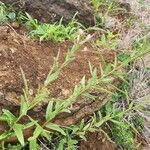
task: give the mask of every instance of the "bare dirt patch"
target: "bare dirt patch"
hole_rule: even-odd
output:
[[[108,140],[105,136],[106,135],[104,135],[100,132],[97,132],[93,133],[88,133],[87,136],[87,141],[83,142],[85,141],[81,142],[81,145],[80,150],[116,150],[116,146],[112,143],[109,141]]]

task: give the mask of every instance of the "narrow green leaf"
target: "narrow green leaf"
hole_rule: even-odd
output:
[[[61,109],[62,105],[62,101],[59,100],[61,99],[57,99],[56,103],[55,104],[55,111],[57,111]]]
[[[45,130],[43,130],[43,132],[41,134],[42,137],[44,137],[49,141],[51,141],[51,136],[53,135],[49,134],[52,132]]]
[[[11,134],[7,132],[5,132],[1,134],[0,137],[0,141],[4,140],[6,138]]]
[[[81,83],[83,89],[85,89],[85,82],[86,84],[85,76],[81,79],[80,83]]]
[[[97,69],[95,67],[92,74],[92,78],[95,85],[96,84],[97,78]]]
[[[63,139],[59,142],[58,149],[59,150],[63,150],[65,142],[65,140]]]
[[[108,115],[106,116],[98,122],[95,124],[94,125],[94,126],[99,128],[99,127],[109,120],[111,119],[110,115]]]
[[[38,125],[35,130],[33,134],[34,135],[27,140],[32,141],[38,138],[41,133],[42,133],[44,129],[39,125]]]
[[[12,113],[8,110],[3,109],[3,115],[7,117],[8,118],[7,121],[10,125],[14,123],[17,119]]]
[[[30,128],[34,126],[35,124],[35,122],[31,122],[27,123],[25,126],[24,124],[24,129]],[[38,122],[37,120],[36,124]]]
[[[87,140],[85,136],[86,135],[79,135],[79,136],[82,140],[87,141]],[[90,131],[91,131],[91,130],[90,129]]]
[[[115,79],[111,77],[106,77],[108,78],[103,78],[101,81],[104,83],[113,83],[111,82]]]
[[[87,131],[91,124],[89,122],[83,129],[83,131]]]
[[[83,129],[84,127],[84,123],[85,125],[84,120],[85,119],[82,119],[80,125],[80,129]]]
[[[70,113],[72,112],[68,109],[62,109],[61,112]]]
[[[30,141],[29,146],[29,150],[37,150],[37,139],[34,139]]]
[[[60,128],[59,125],[53,123],[49,123],[45,126],[50,129],[58,132],[65,136],[66,134],[63,129]]]
[[[20,115],[26,115],[28,108],[26,101],[25,101],[23,96],[21,96],[21,102],[20,111]]]
[[[113,119],[110,119],[110,121],[114,123],[119,125],[120,123],[121,122]]]
[[[59,71],[57,69],[57,71],[49,75],[48,76],[44,83],[45,86],[48,86],[49,84],[57,79],[59,75]]]
[[[14,124],[13,129],[18,139],[22,146],[24,146],[25,145],[23,131],[23,125],[19,124]]]
[[[7,116],[4,114],[3,113],[0,117],[0,121],[4,121],[9,122],[9,120],[8,116]]]
[[[50,101],[47,107],[46,114],[46,120],[51,120],[49,119],[53,118],[53,113],[54,115],[53,110],[53,101]]]

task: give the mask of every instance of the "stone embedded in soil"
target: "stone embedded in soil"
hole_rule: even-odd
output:
[[[78,20],[86,26],[90,26],[94,25],[94,15],[90,1],[91,0],[41,0],[20,0],[20,2],[17,0],[0,0],[3,2],[7,4],[16,4],[22,8],[30,14],[36,18],[42,21],[47,22],[54,22],[59,21],[63,16],[63,21],[66,22],[67,22],[72,19],[77,12],[78,12],[77,16],[76,17]]]

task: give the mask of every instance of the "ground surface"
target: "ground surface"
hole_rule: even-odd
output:
[[[61,64],[68,49],[71,48],[72,44],[71,42],[57,43],[48,42],[44,42],[40,43],[35,41],[35,42],[28,38],[23,35],[17,33],[21,33],[21,31],[17,32],[6,26],[1,26],[0,29],[0,64],[0,101],[1,109],[8,109],[15,113],[18,111],[20,103],[20,95],[23,94],[22,91],[24,85],[21,72],[20,67],[22,68],[25,74],[27,80],[29,84],[31,95],[34,95],[39,85],[42,85],[53,63],[54,57],[56,57],[60,50],[60,55],[59,60]],[[113,61],[114,57],[114,53],[109,51],[101,52],[101,54],[97,54],[95,50],[88,44],[81,46],[80,51],[75,54],[75,60],[62,71],[58,80],[52,84],[49,88],[49,92],[52,98],[53,97],[63,98],[61,99],[67,98],[73,88],[81,79],[85,74],[87,78],[90,77],[89,68],[89,61],[95,66],[99,66],[101,59],[100,55],[102,55],[104,59],[107,58],[107,61]],[[56,119],[55,123],[63,125],[68,125],[76,123],[85,117],[91,114],[105,104],[107,96],[107,94],[101,93],[99,96],[100,101],[91,101],[81,98],[71,107],[72,113],[68,116],[64,115]],[[43,112],[45,112],[45,107],[44,103],[38,110],[33,110],[32,116],[36,117],[40,120],[44,119],[43,118]],[[5,128],[2,124],[1,126],[1,132]],[[92,136],[97,136],[96,134]],[[94,143],[92,147],[94,148]]]
[[[91,133],[87,134],[87,141],[85,142],[81,142],[81,146],[80,150],[115,150],[116,148],[114,145],[114,143],[112,143],[109,141],[108,140],[101,132],[94,132],[96,133]]]
[[[0,29],[0,89],[0,103],[1,109],[6,108],[11,110],[15,113],[17,113],[20,103],[20,95],[22,94],[22,90],[24,86],[20,69],[20,67],[22,68],[28,81],[30,90],[30,94],[33,96],[36,92],[39,85],[42,85],[53,63],[53,58],[57,56],[58,52],[60,53],[59,61],[61,65],[64,60],[64,57],[68,49],[72,47],[72,43],[67,41],[62,43],[46,42],[39,43],[30,39],[23,35],[25,31],[20,29],[13,31],[9,26],[1,26]],[[108,61],[114,61],[114,52],[110,51],[106,51],[106,49],[99,54],[97,54],[94,48],[88,43],[84,45],[80,48],[80,51],[75,54],[75,59],[69,66],[64,69],[60,75],[59,80],[53,83],[49,88],[49,93],[51,97],[56,97],[64,99],[68,97],[71,92],[73,88],[80,80],[83,76],[90,77],[88,62],[89,61],[95,66],[99,66],[99,63],[102,61],[100,55]],[[130,7],[129,15],[134,15],[139,19],[135,19],[132,25],[128,29],[124,28],[118,16],[113,17],[113,16],[107,18],[106,27],[113,31],[114,27],[119,32],[120,36],[118,43],[118,51],[125,49],[130,50],[132,45],[136,39],[141,37],[145,34],[149,36],[149,32],[150,18],[149,16],[150,12],[149,0],[144,1],[140,4],[135,0],[131,1],[125,0],[118,0],[122,3],[128,3]],[[89,101],[83,98],[78,99],[78,101],[71,107],[72,113],[68,115],[64,114],[55,119],[54,122],[61,125],[70,125],[75,123],[91,114],[105,104],[108,95],[103,93],[99,93],[99,97],[100,101],[95,102],[93,101]],[[132,82],[131,80],[130,91],[130,95],[133,100],[140,103],[144,101],[146,97],[149,97],[150,87],[145,82],[145,78],[150,78],[149,72],[146,71],[145,68],[149,68],[150,63],[149,59],[149,55],[146,55],[142,61],[138,61],[134,63],[140,68],[136,71],[134,67],[130,70],[134,70],[137,76]],[[96,132],[97,133],[87,133],[87,142],[80,142],[80,150],[106,150],[104,149],[112,150],[117,148],[104,136],[100,133]],[[150,134],[149,130],[150,126],[149,119],[150,114],[149,109],[148,111],[139,113],[145,118],[145,131],[143,134],[147,142],[145,149],[148,150],[150,149],[149,144]],[[43,113],[45,109],[45,102],[37,109],[32,111],[32,115],[42,121]],[[0,129],[4,130],[5,126],[1,125]]]

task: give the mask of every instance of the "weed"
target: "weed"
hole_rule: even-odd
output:
[[[19,12],[17,13],[15,12],[15,8],[11,6],[12,5],[7,6],[4,4],[0,2],[0,23],[1,25],[4,24],[11,22],[18,21],[18,20],[21,21],[20,19],[23,14],[23,12]]]
[[[100,48],[101,49],[111,50],[115,50],[117,48],[118,42],[118,35],[116,34],[111,33],[113,32],[107,32],[107,34],[104,34],[100,37],[101,38],[96,41],[96,46]]]
[[[118,5],[115,0],[92,0],[92,4],[94,8],[96,14],[100,12],[101,11],[102,12],[106,12],[106,14],[111,13],[113,12],[113,14],[115,10],[118,10]]]
[[[43,86],[39,88],[34,98],[29,95],[28,85],[24,74],[22,70],[22,73],[25,85],[24,94],[21,98],[20,115],[16,116],[7,110],[3,110],[3,114],[1,115],[0,120],[6,122],[10,128],[7,132],[5,132],[0,135],[0,140],[4,141],[8,138],[14,135],[17,137],[21,145],[24,146],[26,143],[24,139],[23,130],[34,126],[34,131],[32,136],[28,140],[30,149],[37,149],[38,145],[37,141],[40,136],[44,137],[49,141],[51,139],[52,135],[56,135],[60,137],[58,141],[59,149],[63,149],[65,146],[67,150],[71,149],[75,149],[79,140],[77,140],[78,138],[86,140],[85,136],[88,131],[93,132],[98,130],[102,130],[101,126],[107,122],[111,122],[110,127],[111,125],[113,135],[113,139],[116,141],[119,146],[127,147],[128,146],[132,147],[134,142],[134,135],[132,132],[132,126],[130,122],[126,121],[128,117],[127,116],[131,114],[136,109],[133,102],[128,103],[126,102],[125,108],[113,102],[108,102],[105,106],[105,111],[99,111],[92,116],[88,122],[83,121],[78,125],[73,125],[69,127],[62,127],[56,124],[52,123],[52,120],[58,115],[63,112],[70,113],[69,106],[74,102],[75,102],[78,97],[83,96],[89,97],[90,91],[95,90],[101,92],[112,93],[112,91],[100,86],[102,84],[108,85],[114,87],[111,83],[112,83],[112,76],[117,77],[118,68],[122,67],[116,64],[116,60],[114,64],[107,64],[107,68],[101,68],[101,74],[100,78],[97,74],[97,69],[93,68],[91,64],[90,65],[91,78],[86,81],[84,76],[78,85],[77,84],[73,90],[71,95],[66,99],[62,101],[49,99],[49,102],[46,110],[45,117],[45,122],[42,124],[40,124],[35,120],[26,114],[28,111],[36,107],[40,102],[49,97],[47,91],[47,86],[52,82],[57,79],[62,69],[72,61],[74,57],[74,54],[82,44],[89,39],[84,39],[86,40],[79,41],[73,46],[71,50],[68,50],[65,60],[63,64],[59,65],[58,60],[58,56],[55,60],[52,69],[48,75],[45,81]],[[26,124],[21,124],[20,121],[25,115],[31,121]],[[129,61],[136,57],[134,55],[130,55],[133,57],[128,60]],[[127,61],[123,62],[125,66]],[[117,89],[121,92],[123,90]],[[124,91],[123,94],[127,94]]]
[[[4,4],[2,3],[0,3],[0,24],[2,24],[8,21],[6,8]]]
[[[36,38],[41,40],[39,41],[47,40],[51,40],[56,42],[61,41],[67,40],[68,39],[72,40],[76,38],[77,37],[77,33],[78,29],[82,26],[79,26],[79,22],[78,24],[75,19],[71,19],[73,20],[67,25],[66,26],[62,24],[62,18],[59,23],[50,24],[44,23],[40,24],[37,20],[32,18],[28,13],[27,15],[27,21],[26,23],[29,28],[31,31],[30,33],[29,31],[29,36],[33,37],[31,38]]]
[[[23,22],[29,29],[30,30],[28,35],[32,38],[37,39],[41,40],[39,41],[47,40],[51,40],[55,42],[67,40],[74,40],[77,36],[77,32],[79,28],[85,28],[75,20],[75,15],[73,18],[67,25],[63,25],[62,23],[62,19],[61,18],[60,22],[52,24],[45,23],[41,23],[34,19],[27,13],[22,12],[20,11],[17,13],[14,12],[15,9],[7,7],[2,3],[0,3],[0,24],[3,24],[9,22],[18,21],[22,23]]]
[[[134,109],[134,105],[126,100],[126,98],[127,98],[125,93],[128,92],[128,85],[123,82],[122,83],[119,89],[122,91],[127,91],[123,93],[119,91],[116,91],[112,97],[112,98],[102,109],[102,113],[104,116],[110,114],[111,117],[112,115],[112,120],[111,118],[108,122],[110,130],[111,129],[110,133],[108,133],[111,138],[117,145],[122,147],[127,150],[133,150],[135,145],[134,140],[134,132],[132,128],[131,127],[131,123],[126,120],[126,118],[131,111],[132,113],[132,109]]]
[[[23,148],[23,146],[19,144],[15,145],[8,144],[7,149],[8,150],[22,150]]]
[[[118,146],[122,147],[127,150],[134,150],[134,138],[137,133],[142,131],[143,122],[143,118],[137,115],[136,111],[144,107],[131,101],[129,97],[129,92],[128,75],[119,72],[122,67],[128,67],[129,63],[147,53],[150,51],[149,46],[149,38],[144,37],[136,41],[133,46],[133,50],[129,53],[122,53],[115,57],[114,63],[110,64],[105,62],[103,67],[95,68],[89,63],[89,65],[91,76],[87,81],[84,76],[81,80],[74,88],[68,98],[62,100],[49,98],[48,87],[53,81],[57,80],[63,68],[65,68],[68,64],[74,60],[74,53],[78,51],[81,45],[88,41],[89,37],[86,38],[82,35],[78,34],[77,29],[84,28],[73,19],[68,25],[62,25],[62,20],[58,23],[52,24],[40,23],[35,19],[34,19],[28,14],[25,15],[21,13],[18,15],[12,11],[8,12],[6,6],[2,4],[0,6],[0,17],[1,23],[5,23],[9,20],[13,21],[16,19],[24,21],[30,30],[29,35],[33,38],[39,39],[41,41],[45,40],[62,41],[68,39],[72,39],[75,41],[73,46],[67,53],[64,62],[60,65],[58,61],[59,55],[54,59],[54,63],[42,86],[37,89],[37,93],[32,97],[29,93],[28,83],[22,68],[21,70],[24,82],[23,94],[21,97],[20,112],[18,116],[15,115],[8,110],[3,110],[3,113],[0,117],[0,121],[5,122],[8,126],[8,130],[0,134],[0,139],[2,142],[1,148],[6,149],[4,144],[6,140],[13,136],[17,137],[19,144],[17,145],[8,145],[7,150],[23,149],[28,145],[30,150],[35,150],[39,148],[40,138],[44,138],[50,143],[54,142],[53,147],[62,150],[64,149],[71,150],[77,149],[79,140],[86,140],[86,133],[91,132],[100,131],[104,132],[102,126],[107,123],[111,129],[111,133],[108,133]],[[72,125],[68,127],[64,127],[53,123],[53,119],[62,113],[70,113],[70,107],[80,96],[87,97],[92,100],[97,100],[91,93],[91,91],[105,93],[113,95],[111,100],[107,99],[103,108],[97,112],[94,113],[88,121],[83,120],[77,125]],[[103,34],[100,39],[97,40],[96,44],[101,49],[116,50],[118,35],[113,34],[111,31],[106,34]],[[108,0],[107,1],[101,0],[92,0],[96,15],[99,15],[99,9],[106,9],[106,15],[118,9],[117,8],[114,1]],[[34,108],[46,99],[48,100],[46,111],[44,115],[44,122],[40,123],[27,114],[28,112]],[[23,130],[33,128],[33,135],[25,141]],[[114,78],[122,79],[122,84],[118,87],[113,85]],[[27,123],[21,123],[21,119],[25,117],[30,121]],[[95,16],[98,17],[96,21],[103,23],[103,17]],[[116,92],[115,92],[110,89],[116,89]],[[101,72],[100,76],[97,72]],[[100,86],[105,85],[106,87]]]
[[[48,97],[47,86],[52,82],[57,79],[61,70],[72,61],[74,56],[74,52],[76,52],[82,44],[84,44],[89,38],[86,39],[82,41],[79,41],[73,45],[72,49],[68,50],[64,63],[59,66],[58,61],[58,57],[55,59],[54,64],[44,83],[43,87],[39,88],[36,95],[32,98],[29,94],[28,85],[23,70],[21,69],[25,86],[24,91],[23,89],[24,94],[21,98],[20,115],[17,117],[7,110],[3,110],[3,114],[0,118],[0,120],[6,122],[10,128],[8,132],[4,132],[0,137],[1,140],[7,139],[11,136],[16,135],[21,145],[24,146],[25,144],[24,136],[23,134],[23,130],[31,127],[35,126],[35,129],[33,133],[33,136],[28,139],[29,143],[29,147],[33,150],[37,148],[37,138],[41,135],[45,137],[46,138],[48,138],[51,133],[49,130],[53,130],[53,131],[57,132],[66,137],[68,135],[67,134],[64,129],[59,126],[58,125],[51,122],[51,120],[57,116],[59,114],[63,112],[67,112],[69,113],[70,111],[68,107],[83,93],[88,90],[88,89],[93,87],[93,85],[97,84],[96,70],[91,70],[92,75],[93,77],[89,80],[87,85],[86,86],[85,79],[84,77],[79,84],[74,89],[72,95],[67,99],[63,101],[58,100],[55,102],[51,100],[50,100],[48,105],[47,108],[45,116],[45,121],[42,125],[38,124],[38,122],[34,120],[29,116],[28,117],[27,112],[35,107],[42,101],[46,98]],[[20,120],[25,116],[29,118],[30,122],[26,124],[20,124]],[[69,141],[68,145],[70,148],[71,140],[72,139],[67,138]]]
[[[122,7],[120,3],[115,0],[91,0],[92,6],[93,4],[95,18],[95,22],[96,26],[101,28],[105,28],[106,24],[108,24],[108,23],[113,25],[115,21],[116,22],[118,23],[119,26],[120,26],[119,21],[117,22],[117,18],[120,16],[122,17],[120,18],[124,18],[130,10],[127,10],[131,7],[127,8],[124,6]],[[127,17],[122,24],[124,24],[125,27],[130,27],[132,26],[135,19],[135,15],[134,17],[133,14],[130,14],[130,17],[127,16]],[[121,15],[124,14],[126,15]]]
[[[118,60],[122,62],[123,62],[131,57],[130,56],[130,55],[126,53],[120,53],[118,56]]]
[[[122,79],[122,84],[118,87],[119,89],[113,95],[111,100],[101,109],[102,115],[103,117],[109,114],[112,116],[112,113],[114,117],[108,120],[109,127],[111,131],[111,135],[108,133],[112,139],[113,140],[114,140],[117,145],[122,147],[127,150],[131,150],[135,149],[135,141],[134,139],[136,135],[141,133],[143,129],[144,120],[143,117],[139,116],[138,111],[140,111],[145,110],[145,106],[143,104],[135,103],[130,99],[129,92],[129,80],[130,76],[128,75],[127,74],[125,78],[124,76],[124,82]],[[134,53],[132,50],[132,54],[129,55],[128,53],[123,53],[118,56],[118,59],[127,67],[132,60],[137,58],[140,57],[145,54],[149,51],[149,45],[147,36],[142,38],[138,40],[137,40],[133,46]]]
[[[133,120],[133,123],[135,127],[137,130],[138,131],[140,132],[138,133],[142,133],[144,128],[143,129],[144,122],[144,118],[137,114],[137,116],[136,114]]]
[[[116,144],[123,147],[125,150],[133,150],[134,148],[134,136],[132,132],[131,128],[128,123],[122,121],[121,123],[120,121],[120,123],[116,125],[117,124],[111,124],[111,126],[110,126],[112,130],[112,136]]]

